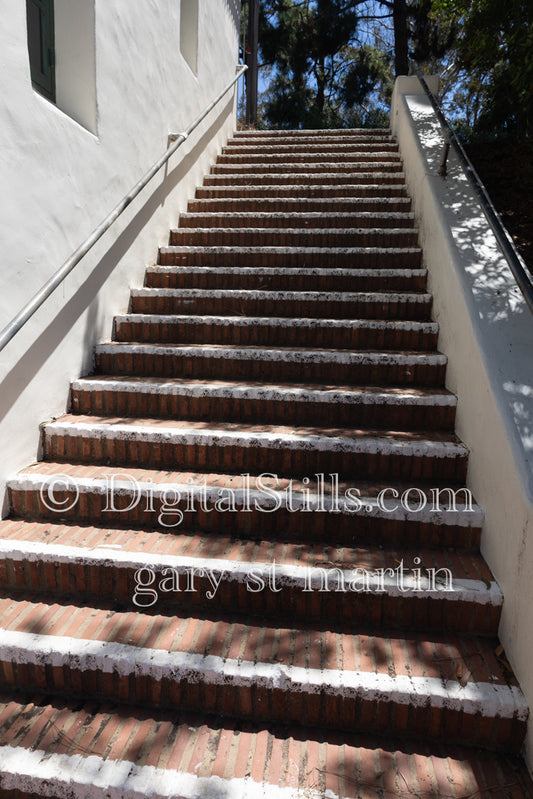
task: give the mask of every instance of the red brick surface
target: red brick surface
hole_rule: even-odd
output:
[[[239,491],[248,471],[253,489],[261,472],[277,473],[264,484],[277,490],[319,492],[319,474],[340,473],[340,494],[352,487],[374,500],[383,488],[417,488],[429,499],[432,488],[465,485],[468,450],[436,451],[434,444],[454,445],[455,404],[444,387],[446,362],[437,352],[438,327],[431,322],[431,299],[397,145],[388,131],[240,132],[228,143],[146,276],[146,290],[132,292],[131,313],[116,318],[114,341],[96,352],[97,384],[82,379],[73,387],[65,430],[44,427],[43,459],[10,485],[11,518],[0,522],[0,625],[10,631],[111,643],[195,656],[317,669],[324,675],[355,671],[517,687],[496,637],[501,604],[462,598],[305,590],[291,582],[253,594],[231,573],[224,574],[213,599],[207,575],[195,574],[195,590],[169,593],[151,609],[132,605],[137,565],[146,557],[156,570],[166,556],[214,565],[225,563],[375,570],[397,566],[448,569],[455,580],[475,580],[476,590],[487,591],[493,578],[479,553],[480,519],[415,514],[296,512],[284,506],[275,513],[190,507],[184,495],[173,509],[184,514],[178,525],[162,525],[162,488],[180,484]],[[518,750],[524,735],[524,721],[434,706],[397,703],[390,697],[343,696],[326,683],[315,695],[256,680],[242,686],[207,675],[193,680],[180,673],[159,676],[80,667],[74,648],[62,663],[0,655],[0,682],[8,693],[0,699],[0,745],[123,761],[209,777],[248,779],[290,789],[312,799],[330,791],[338,797],[532,797],[531,785],[520,760],[507,752]],[[109,509],[103,487],[107,479],[127,474],[131,481]],[[223,439],[228,434],[271,433],[279,442],[262,446]],[[47,507],[45,482],[58,475],[53,508]],[[145,484],[143,499],[132,503],[135,479]],[[102,425],[95,436],[84,435],[78,423]],[[370,442],[365,452],[350,451],[351,442]],[[0,796],[23,796],[3,788],[0,754]],[[295,447],[280,442],[284,435],[298,436]],[[308,393],[297,402],[294,388]],[[147,502],[148,485],[158,496]],[[211,430],[208,441],[194,437]]]

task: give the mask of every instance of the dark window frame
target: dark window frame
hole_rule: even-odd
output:
[[[53,102],[55,102],[55,53],[54,30],[54,0],[26,0],[27,33],[31,78],[34,89]]]

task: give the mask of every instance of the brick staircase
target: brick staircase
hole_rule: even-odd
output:
[[[479,552],[482,512],[464,491],[469,452],[454,434],[456,398],[444,388],[446,359],[437,349],[438,334],[397,147],[387,131],[239,132],[224,150],[140,288],[131,292],[131,312],[116,318],[113,341],[97,347],[95,374],[72,383],[70,413],[43,426],[43,459],[9,480],[10,517],[0,523],[0,795],[196,797],[200,796],[361,797],[531,797],[533,793],[519,753],[525,732],[528,709],[496,637],[503,598]],[[459,506],[453,509],[448,488],[457,492]]]

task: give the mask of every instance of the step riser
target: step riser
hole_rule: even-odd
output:
[[[266,164],[249,156],[243,156],[223,161],[218,160],[216,165],[211,166],[209,175],[222,175],[257,174],[261,175],[276,174],[301,174],[304,169],[306,175],[341,173],[385,173],[389,174],[402,173],[402,163],[397,160],[388,160],[381,153],[379,157],[373,160],[368,156],[364,159],[353,159],[345,157],[324,158],[314,163],[299,163],[297,157],[284,158],[280,163],[277,159],[275,165]]]
[[[444,384],[445,366],[440,364],[396,365],[392,362],[380,364],[373,363],[345,364],[336,362],[312,363],[253,360],[234,358],[223,358],[183,356],[149,353],[100,353],[96,357],[97,370],[102,374],[148,376],[155,376],[239,380],[261,380],[271,382],[317,383],[341,383],[351,385],[440,387]]]
[[[211,572],[211,581],[199,568],[190,567],[174,573],[175,586],[165,580],[162,569],[151,567],[139,576],[137,568],[119,567],[72,560],[68,563],[34,562],[1,557],[0,562],[0,582],[4,590],[16,593],[31,591],[41,595],[76,596],[78,602],[110,601],[127,609],[146,609],[167,614],[174,609],[179,615],[185,609],[192,614],[219,614],[223,612],[262,619],[266,622],[292,624],[296,621],[310,624],[328,623],[330,629],[407,629],[421,631],[445,629],[449,632],[488,636],[496,635],[501,615],[501,605],[475,603],[466,599],[451,600],[443,593],[443,599],[405,593],[401,598],[389,594],[350,590],[348,579],[343,590],[334,591],[335,574],[324,571],[323,583],[307,588],[284,584],[278,576],[271,591],[270,574],[251,576],[248,583],[238,581],[218,572]]]
[[[115,671],[81,670],[67,663],[60,668],[49,669],[39,664],[13,664],[0,661],[5,677],[4,685],[40,692],[44,686],[62,696],[82,696],[154,707],[195,711],[201,706],[203,712],[227,717],[266,722],[283,722],[325,729],[372,734],[419,736],[429,739],[518,752],[525,736],[526,722],[518,719],[473,715],[454,708],[399,703],[387,698],[386,692],[379,703],[373,698],[366,699],[363,691],[353,697],[320,690],[297,690],[269,685],[259,680],[246,680],[243,684],[198,673],[192,681],[188,675],[164,676],[161,680],[142,674],[137,676],[132,668],[131,673],[122,675]]]
[[[288,399],[277,401],[269,400],[265,401],[211,396],[191,397],[184,394],[167,395],[125,391],[97,391],[73,389],[71,399],[73,411],[80,414],[110,415],[134,417],[177,418],[196,420],[210,419],[255,422],[263,424],[298,424],[322,426],[342,426],[362,429],[425,430],[453,430],[455,417],[455,406],[420,406],[354,403],[292,402]]]
[[[228,141],[228,145],[222,149],[224,153],[234,153],[245,152],[262,153],[271,155],[279,150],[283,152],[305,152],[309,153],[352,152],[359,150],[376,152],[390,150],[392,146],[394,152],[399,152],[397,144],[391,136],[368,137],[354,136],[347,136],[340,140],[325,136],[313,137],[303,136],[298,139],[286,136],[278,138],[266,136],[259,140],[251,137],[233,138]]]
[[[327,349],[346,348],[357,350],[433,351],[436,347],[438,333],[421,330],[414,324],[403,330],[387,327],[376,329],[369,321],[366,326],[362,323],[356,326],[344,325],[333,326],[327,322],[310,325],[281,325],[259,318],[241,325],[238,318],[226,324],[201,318],[185,321],[162,317],[156,322],[137,321],[123,320],[119,317],[115,322],[115,337],[117,341],[130,342],[191,344],[241,345],[323,348]]]
[[[196,246],[215,247],[228,246],[245,247],[381,247],[385,248],[414,247],[418,246],[418,231],[407,229],[389,230],[357,229],[299,230],[251,229],[227,229],[185,229],[172,231],[170,237],[170,246]]]
[[[209,296],[191,298],[170,296],[135,296],[131,297],[131,309],[132,313],[157,314],[239,315],[264,317],[275,316],[283,318],[300,317],[319,319],[344,319],[348,318],[367,319],[430,320],[431,301],[401,301],[402,295],[395,295],[400,299],[389,301],[385,299],[372,302],[354,300],[350,302],[336,300],[317,302],[303,300],[259,299],[250,299],[236,295],[223,297]]]
[[[398,145],[391,139],[384,137],[380,139],[371,140],[358,137],[353,137],[340,143],[323,138],[321,143],[314,139],[304,139],[297,144],[287,139],[287,143],[277,142],[269,143],[265,140],[261,143],[254,142],[249,140],[230,140],[227,146],[222,149],[222,155],[237,155],[246,153],[259,154],[266,156],[282,153],[299,153],[305,156],[314,155],[329,157],[331,153],[356,153],[360,150],[366,152],[398,152]]]
[[[264,271],[256,272],[251,270],[247,273],[224,270],[207,272],[187,271],[186,267],[172,273],[150,268],[146,272],[145,286],[153,288],[186,288],[234,290],[291,291],[381,291],[388,292],[393,291],[422,292],[426,290],[427,274],[425,270],[418,270],[413,274],[412,270],[398,271],[394,274],[384,275],[383,270],[369,271],[358,274],[356,270],[351,274],[347,273],[315,274],[298,270],[286,270],[280,274],[268,274]]]
[[[281,152],[277,151],[269,153],[275,158],[275,167],[284,164],[290,164],[305,165],[306,170],[312,170],[316,168],[320,168],[320,164],[333,164],[340,163],[344,165],[363,163],[373,164],[378,163],[391,163],[401,165],[397,149],[377,146],[378,147],[367,147],[355,150],[339,152],[331,151],[326,149],[322,152]],[[266,170],[272,169],[271,164],[265,164],[265,153],[244,152],[246,153],[224,153],[218,156],[216,165],[256,164]]]
[[[142,496],[136,505],[138,494],[130,492],[116,497],[113,508],[102,493],[89,493],[55,489],[54,496],[63,509],[60,513],[44,504],[40,490],[9,487],[10,507],[15,518],[24,518],[66,522],[147,529],[163,529],[162,520],[166,523],[165,531],[171,531],[177,517],[173,512],[181,510],[183,514],[178,528],[212,534],[227,533],[237,538],[280,540],[324,543],[351,546],[368,543],[404,547],[447,547],[460,548],[466,551],[479,551],[481,527],[453,523],[441,524],[439,519],[429,521],[416,513],[400,518],[385,514],[370,513],[340,514],[319,511],[313,512],[313,524],[309,524],[309,514],[289,511],[282,506],[274,513],[255,510],[252,502],[250,512],[238,506],[236,510],[219,513],[203,510],[197,502],[194,512],[187,509],[186,499],[172,507],[172,515],[162,510],[161,500]]]
[[[319,199],[305,197],[297,198],[250,197],[236,198],[192,200],[188,205],[188,213],[207,213],[211,212],[226,213],[241,213],[245,212],[254,213],[303,213],[307,211],[314,213],[382,213],[410,213],[411,203],[409,198],[400,197],[396,198],[376,197],[358,198],[326,197]]]
[[[341,214],[340,209],[334,214],[329,213],[301,214],[291,215],[287,213],[275,215],[271,213],[261,215],[252,213],[228,214],[217,214],[187,213],[180,216],[179,225],[181,229],[198,228],[234,228],[238,227],[275,229],[280,228],[346,228],[404,228],[408,229],[414,227],[414,216],[410,214],[383,214],[375,213],[366,215],[354,213],[350,214]]]
[[[208,468],[216,472],[249,473],[272,473],[292,477],[318,473],[337,473],[342,481],[351,479],[384,481],[395,480],[408,482],[412,480],[443,481],[452,485],[462,484],[466,479],[467,455],[452,455],[406,454],[394,451],[346,452],[332,444],[317,451],[303,444],[287,449],[265,443],[261,446],[234,444],[230,446],[214,437],[204,444],[188,438],[173,440],[160,439],[155,445],[132,432],[126,436],[114,438],[110,436],[91,437],[74,430],[67,436],[46,427],[43,447],[45,460],[103,464],[108,463],[134,467],[202,470]]]
[[[390,130],[386,128],[360,128],[342,129],[317,129],[263,130],[243,130],[235,131],[231,140],[240,141],[247,138],[255,142],[261,142],[267,139],[271,139],[275,142],[280,142],[284,139],[294,142],[309,138],[312,142],[325,139],[340,143],[353,138],[372,140],[392,139]]]
[[[326,264],[330,267],[370,269],[368,268],[387,269],[420,269],[421,251],[417,248],[404,249],[360,248],[333,249],[321,248],[280,248],[268,247],[251,249],[247,247],[213,247],[209,248],[195,247],[160,247],[158,263],[165,266],[214,266],[254,268],[269,267],[282,268],[316,267],[323,268]]]
[[[196,199],[234,198],[239,199],[249,198],[256,199],[272,198],[287,199],[300,198],[305,199],[309,198],[309,187],[301,182],[292,186],[288,185],[257,185],[257,181],[253,180],[253,185],[232,185],[216,187],[215,185],[196,188]],[[325,185],[322,181],[313,187],[313,197],[317,199],[340,198],[366,199],[397,198],[408,199],[406,185],[382,185],[374,181],[367,181],[363,184],[348,183],[344,181],[340,182],[338,178]]]
[[[310,174],[306,172],[277,173],[265,174],[257,172],[241,173],[233,173],[221,175],[207,175],[204,180],[204,187],[247,187],[251,185],[260,187],[321,186],[335,185],[362,186],[371,183],[381,184],[383,195],[394,186],[404,190],[405,178],[404,173],[372,172],[348,172],[339,169],[338,171],[318,172]],[[342,193],[335,196],[343,196]]]

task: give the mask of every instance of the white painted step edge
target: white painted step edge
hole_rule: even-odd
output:
[[[384,436],[360,439],[344,436],[332,436],[316,434],[238,431],[212,428],[204,429],[157,425],[153,427],[145,425],[72,421],[68,422],[52,422],[43,426],[46,441],[54,436],[75,437],[90,439],[134,440],[144,442],[191,446],[236,446],[248,448],[259,448],[324,451],[359,454],[400,455],[406,457],[442,458],[467,458],[468,450],[465,445],[449,441],[388,439]]]
[[[416,217],[413,212],[367,211],[345,211],[339,212],[317,211],[292,211],[288,213],[281,211],[266,212],[250,210],[246,211],[202,212],[183,212],[180,216],[180,227],[171,229],[175,231],[182,230],[181,223],[182,219],[193,220],[198,218],[209,217],[219,219],[282,219],[291,218],[302,219],[307,225],[312,220],[329,218],[334,219],[366,219],[371,220],[377,217],[389,219],[393,221],[399,219],[414,221]],[[378,225],[376,229],[382,229]],[[411,230],[413,228],[405,228]]]
[[[307,317],[296,318],[292,317],[232,316],[169,314],[153,314],[134,313],[115,316],[116,324],[126,323],[131,324],[142,323],[189,324],[219,324],[223,326],[241,326],[246,327],[250,325],[266,324],[276,327],[293,327],[314,328],[318,327],[337,328],[347,328],[355,330],[375,330],[379,331],[388,330],[413,331],[429,333],[438,333],[438,323],[413,320],[407,320],[345,319],[313,318]]]
[[[0,540],[0,557],[16,561],[28,560],[32,562],[77,564],[85,566],[112,566],[118,569],[140,570],[149,569],[158,577],[167,569],[171,569],[178,575],[208,576],[212,590],[211,598],[215,598],[220,583],[230,581],[250,585],[252,589],[263,590],[260,584],[269,585],[274,571],[276,587],[290,587],[309,592],[320,591],[359,594],[384,595],[391,597],[469,602],[478,605],[502,606],[503,596],[497,583],[471,579],[459,579],[439,573],[443,570],[420,565],[421,575],[418,579],[411,570],[395,563],[389,567],[377,570],[328,568],[263,563],[231,560],[220,558],[206,558],[125,551],[109,546],[88,548],[28,541]],[[0,630],[0,642],[5,640]]]
[[[355,256],[368,255],[396,255],[415,254],[420,255],[421,247],[342,247],[307,247],[299,246],[295,247],[289,246],[282,247],[278,246],[244,246],[222,245],[169,245],[159,248],[160,254],[177,254],[198,253],[221,254],[227,253],[251,255],[257,253],[264,254],[280,254],[285,255],[299,253],[307,255],[319,255],[323,256],[339,254],[346,254]]]
[[[166,503],[180,495],[184,502],[190,500],[194,507],[203,500],[211,507],[215,507],[216,502],[228,495],[221,487],[186,483],[134,480],[126,474],[105,475],[101,478],[74,477],[64,474],[43,475],[38,473],[22,472],[6,481],[11,491],[39,491],[44,499],[56,490],[71,491],[76,497],[82,494],[97,494],[106,496],[109,502],[109,492],[131,497],[146,505],[153,500],[158,500]],[[355,519],[356,516],[382,518],[403,521],[417,521],[421,523],[467,527],[481,527],[484,517],[481,507],[473,503],[469,506],[456,502],[456,509],[433,509],[429,504],[422,508],[409,511],[398,499],[384,495],[379,503],[376,497],[359,496],[360,506],[355,512],[353,499],[340,496],[338,500],[310,491],[308,497],[294,490],[291,495],[291,507],[296,510],[309,508],[311,512],[320,511],[347,515]],[[246,489],[231,489],[231,496],[238,512],[246,512],[249,506],[268,513],[286,505],[286,492],[267,486],[257,489]],[[0,540],[0,552],[3,546],[14,546],[13,542]],[[59,515],[63,506],[58,507]]]
[[[375,164],[378,170],[370,169],[364,171],[352,170],[349,163],[334,162],[329,164],[321,164],[324,168],[328,168],[333,171],[322,171],[305,172],[305,162],[282,164],[287,167],[295,167],[290,171],[274,171],[275,167],[270,172],[256,172],[252,170],[256,164],[249,164],[250,172],[230,172],[237,164],[217,165],[227,167],[228,171],[221,174],[210,174],[205,177],[210,181],[205,181],[203,188],[211,185],[211,181],[225,180],[229,177],[244,178],[248,180],[256,179],[260,182],[262,178],[286,180],[288,178],[294,179],[307,178],[306,185],[316,185],[315,181],[323,177],[343,179],[358,178],[357,186],[361,178],[377,180],[380,185],[390,185],[381,183],[379,179],[388,178],[394,175],[396,185],[401,180],[405,180],[405,173],[401,171],[383,172],[379,170],[379,164]]]
[[[286,228],[242,227],[229,227],[225,228],[213,227],[186,227],[171,229],[171,235],[178,235],[182,233],[203,234],[217,233],[240,234],[249,234],[258,233],[266,236],[270,235],[274,236],[280,234],[333,235],[358,235],[373,234],[381,236],[391,235],[404,236],[408,237],[418,233],[418,228],[398,227],[369,227],[355,228],[351,227],[345,228],[316,228],[308,227],[298,228],[290,227]]]
[[[194,357],[249,360],[275,361],[305,363],[329,363],[353,365],[379,364],[383,365],[413,367],[418,365],[437,366],[447,365],[446,355],[439,353],[427,353],[367,352],[328,350],[299,350],[249,347],[251,348],[220,346],[221,347],[200,345],[192,346],[159,346],[151,344],[129,344],[109,343],[96,346],[96,354],[123,355],[152,355],[190,358]]]
[[[275,203],[286,204],[295,202],[302,207],[304,214],[306,206],[325,206],[328,211],[330,206],[349,203],[354,206],[352,213],[366,213],[358,210],[359,206],[369,205],[375,206],[376,210],[368,213],[380,213],[383,206],[398,204],[411,208],[411,200],[407,197],[359,197],[355,196],[347,197],[300,197],[296,198],[286,197],[275,197],[265,196],[253,198],[253,202],[258,202],[268,206]],[[216,207],[228,202],[233,203],[237,198],[230,199],[218,198],[196,198],[190,202],[206,205],[206,210],[192,213],[211,213],[208,209],[212,206]],[[382,212],[391,213],[397,213],[389,210],[385,207]],[[289,211],[285,213],[299,213],[297,212]],[[233,213],[230,209],[229,213]]]
[[[525,698],[518,687],[499,684],[469,681],[464,687],[457,681],[402,675],[393,677],[388,674],[362,671],[344,671],[329,669],[317,669],[232,659],[213,656],[144,648],[119,643],[0,630],[1,643],[0,656],[14,663],[45,664],[58,668],[67,665],[83,670],[96,670],[121,676],[144,676],[159,681],[163,679],[182,680],[219,685],[246,686],[258,685],[266,688],[309,694],[319,693],[351,699],[361,697],[368,701],[383,701],[417,707],[434,707],[491,717],[527,719],[529,711]]]
[[[336,267],[328,268],[312,267],[308,268],[290,267],[232,267],[224,266],[214,267],[206,266],[152,265],[147,268],[147,274],[197,274],[204,275],[208,274],[233,275],[277,276],[285,276],[298,275],[328,277],[326,276],[343,277],[422,277],[427,275],[427,269],[398,268],[380,269],[363,269]]]
[[[341,302],[352,303],[356,302],[379,303],[412,303],[427,304],[431,302],[433,296],[426,293],[390,292],[342,292],[294,291],[266,291],[238,289],[193,289],[179,288],[175,289],[157,288],[141,288],[131,290],[131,298],[172,298],[186,300],[192,298],[256,300],[261,300],[323,302]]]
[[[383,404],[389,406],[457,406],[457,399],[454,395],[435,392],[431,394],[419,395],[406,389],[398,393],[387,393],[383,391],[370,392],[351,388],[340,391],[333,389],[304,389],[290,385],[284,386],[264,386],[251,388],[240,384],[224,386],[203,382],[199,385],[194,383],[175,383],[150,381],[107,380],[100,380],[96,378],[86,378],[73,381],[70,388],[75,391],[105,391],[172,396],[232,398],[246,400],[277,401],[372,405]]]
[[[233,778],[225,780],[217,776],[200,777],[192,773],[139,765],[126,760],[105,760],[98,756],[67,755],[27,749],[20,747],[0,746],[0,777],[3,790],[18,790],[31,794],[60,799],[141,799],[145,797],[152,799],[267,799],[294,799],[299,793],[298,789],[254,782],[249,778]],[[310,799],[337,799],[336,795],[328,789],[324,794],[314,789],[305,789],[305,798]]]

